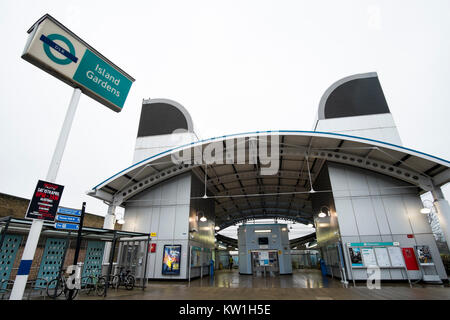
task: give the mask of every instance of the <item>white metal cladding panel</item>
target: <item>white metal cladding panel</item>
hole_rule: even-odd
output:
[[[378,179],[377,175],[372,174],[368,174],[364,177],[366,177],[367,183],[369,190],[369,194],[372,195],[376,196],[381,194],[379,187]]]
[[[176,239],[188,239],[189,229],[189,205],[177,205],[175,209],[175,225],[173,237]]]
[[[422,202],[418,196],[412,195],[403,195],[404,204],[407,211],[412,228],[414,234],[421,233],[433,233],[427,219],[426,215],[420,213],[420,209],[423,208]]]
[[[445,268],[442,262],[439,251],[436,244],[435,240],[432,234],[419,234],[414,236],[418,245],[428,245],[430,248],[433,260],[435,264],[437,272],[439,275],[441,279],[447,279],[447,275],[445,271]],[[426,270],[427,274],[433,274],[435,271],[433,267],[425,267],[429,269],[430,270]]]
[[[373,205],[370,197],[358,197],[352,199],[354,213],[356,221],[358,227],[358,231],[360,235],[378,235],[380,234],[377,221],[375,215]]]
[[[347,175],[344,168],[339,166],[335,164],[330,163],[328,166],[329,175],[330,181],[332,188],[334,197],[349,196],[350,194],[350,190],[347,179]]]
[[[387,217],[392,234],[408,234],[412,233],[412,231],[406,209],[402,198],[396,195],[394,196],[382,196],[383,203],[387,213]]]
[[[159,223],[161,207],[157,206],[158,207],[149,208],[149,213],[151,217],[150,226],[150,233],[156,233],[156,237],[151,237],[153,241],[154,240],[158,239],[159,233]]]
[[[369,193],[369,187],[366,180],[365,174],[359,170],[349,169],[346,170],[348,184],[351,194],[351,196],[361,196],[368,195]]]
[[[386,212],[384,208],[383,202],[381,198],[377,196],[372,196],[374,197],[371,197],[374,213],[376,218],[379,230],[382,235],[390,235],[391,233],[387,217],[386,216]]]
[[[158,239],[160,240],[173,239],[174,237],[174,231],[176,206],[162,206],[160,210],[160,216],[158,234]],[[185,219],[188,219],[187,215]]]
[[[359,235],[357,226],[353,210],[352,201],[348,198],[339,198],[335,200],[335,204],[340,230],[341,236],[357,236]]]
[[[131,207],[133,208],[128,208],[125,210],[125,214],[124,216],[125,222],[122,228],[122,230],[124,230],[134,232],[135,230],[136,210],[137,212],[136,207]]]

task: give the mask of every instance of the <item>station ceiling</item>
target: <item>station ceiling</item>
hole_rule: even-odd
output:
[[[294,131],[280,130],[238,134],[209,139],[168,150],[137,163],[121,171],[94,187],[88,194],[112,204],[125,206],[128,200],[144,190],[180,174],[191,171],[202,181],[206,181],[208,198],[214,198],[216,209],[216,224],[223,228],[247,219],[270,218],[282,217],[304,223],[312,222],[311,187],[324,164],[328,161],[335,162],[366,169],[405,181],[420,188],[424,191],[429,191],[435,186],[440,186],[450,181],[449,161],[410,149],[376,140],[326,132]],[[190,149],[194,158],[194,148],[204,151],[210,143],[222,143],[224,147],[233,139],[238,150],[238,141],[243,141],[240,145],[248,154],[252,141],[259,136],[267,137],[269,151],[271,145],[270,140],[272,136],[277,138],[279,143],[278,169],[276,175],[261,175],[261,168],[266,167],[257,160],[256,163],[236,164],[173,163],[172,157],[181,150],[186,151]]]

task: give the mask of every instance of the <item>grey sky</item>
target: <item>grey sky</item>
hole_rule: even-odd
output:
[[[87,210],[104,216],[107,207],[99,201],[84,195],[85,191],[131,164],[142,98],[168,98],[179,102],[189,110],[201,138],[247,131],[288,129],[311,130],[321,95],[335,81],[351,74],[376,71],[405,146],[450,160],[449,136],[450,66],[450,1],[210,1],[80,1],[74,2],[1,0],[0,5],[0,18],[2,45],[0,64],[1,111],[0,124],[0,192],[30,198],[38,180],[45,177],[72,92],[70,87],[20,58],[27,36],[26,31],[42,14],[49,13],[136,79],[122,112],[117,114],[86,96],[82,95],[57,181],[66,186],[61,205],[79,207],[82,201],[87,201]],[[450,192],[445,188],[448,200]]]

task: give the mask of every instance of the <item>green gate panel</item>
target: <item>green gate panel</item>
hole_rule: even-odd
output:
[[[0,253],[0,281],[5,280],[9,280],[12,268],[19,248],[22,240],[23,236],[17,235],[10,235],[6,234],[2,246]],[[6,282],[1,285],[1,289],[5,289],[7,285]]]
[[[88,245],[87,247],[83,270],[82,277],[88,276],[90,275],[101,276],[102,260],[103,259],[104,245],[105,243],[101,241],[88,241]]]
[[[43,254],[37,278],[45,279],[48,282],[57,277],[60,270],[62,261],[63,261],[67,243],[67,239],[48,238],[46,242],[45,248]],[[39,287],[46,286],[47,282],[40,280],[36,282],[38,288]]]

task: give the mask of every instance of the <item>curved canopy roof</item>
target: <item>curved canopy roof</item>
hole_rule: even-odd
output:
[[[144,190],[185,172],[194,172],[202,181],[207,180],[208,197],[214,198],[216,206],[216,224],[222,228],[244,219],[283,217],[305,223],[312,222],[312,211],[310,199],[311,187],[325,162],[330,161],[367,169],[405,181],[427,192],[435,186],[440,186],[450,181],[449,161],[407,148],[371,139],[326,132],[281,130],[279,131],[264,131],[230,135],[213,138],[170,149],[141,161],[119,172],[92,188],[87,194],[115,205],[125,205],[128,200]],[[260,169],[265,166],[259,162],[242,164],[231,163],[227,164],[181,163],[173,163],[172,157],[182,151],[203,150],[212,143],[221,144],[224,148],[230,141],[234,140],[237,149],[245,150],[247,155],[254,137],[267,137],[269,148],[271,144],[269,138],[276,137],[279,142],[278,171],[275,175],[262,175]]]

